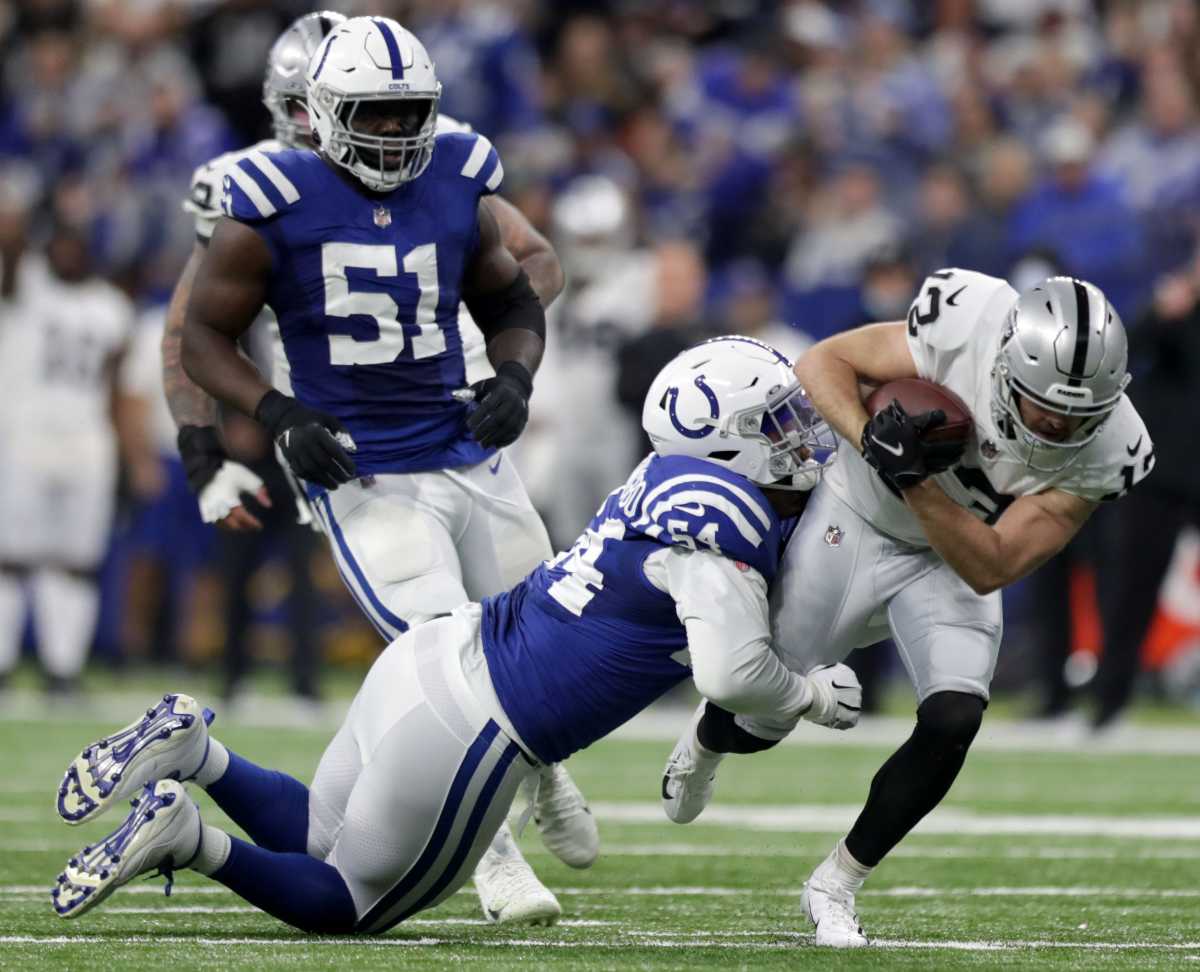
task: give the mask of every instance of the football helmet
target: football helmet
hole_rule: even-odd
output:
[[[650,387],[643,407],[642,425],[658,455],[687,455],[718,463],[759,485],[796,490],[812,490],[824,468],[836,455],[837,438],[816,412],[803,388],[796,382],[789,360],[770,346],[746,336],[715,337],[681,353],[662,369]]]
[[[311,137],[311,127],[307,121],[297,118],[296,107],[303,108],[307,116],[305,74],[310,58],[321,42],[335,27],[345,22],[346,16],[327,10],[304,15],[292,22],[273,44],[268,56],[268,64],[263,85],[263,102],[271,116],[275,138],[289,147],[303,147]]]
[[[428,52],[416,37],[393,20],[381,17],[359,17],[346,20],[328,35],[311,57],[306,77],[307,107],[316,141],[329,161],[349,171],[368,189],[385,193],[420,176],[431,160],[436,132],[437,109],[441,88]],[[370,134],[361,122],[382,110],[390,110],[403,129],[399,134]]]
[[[1127,371],[1127,338],[1122,321],[1103,294],[1095,285],[1069,277],[1051,277],[1022,294],[1007,314],[992,372],[992,416],[1000,429],[1012,432],[1001,437],[1007,447],[1032,468],[1042,472],[1058,472],[1069,466],[1098,434],[1119,402],[1131,377]],[[1018,400],[1022,396],[1041,408],[1070,417],[1083,417],[1082,424],[1066,439],[1058,442],[1037,433],[1021,417]]]

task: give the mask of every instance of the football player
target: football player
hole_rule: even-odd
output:
[[[0,423],[0,502],[6,514],[0,524],[0,684],[18,662],[28,593],[36,622],[39,658],[52,692],[74,691],[94,635],[100,600],[96,575],[108,543],[116,496],[119,452],[124,461],[130,487],[139,497],[151,497],[162,485],[162,471],[148,439],[146,399],[131,392],[122,368],[136,319],[131,301],[92,271],[86,232],[64,222],[57,222],[44,249],[26,249],[27,196],[19,200],[5,191],[0,199],[0,277],[9,283],[0,294],[0,376],[7,401]]]
[[[276,339],[271,390],[255,373],[258,417],[267,419],[288,467],[311,482],[298,504],[303,515],[313,501],[346,585],[388,641],[414,623],[508,586],[552,551],[516,472],[493,449],[518,435],[541,342],[542,310],[562,288],[562,273],[552,249],[516,209],[499,198],[480,199],[498,186],[502,169],[487,140],[436,111],[439,84],[420,42],[393,22],[317,13],[297,20],[273,46],[263,90],[277,139],[215,160],[197,171],[188,205],[197,217],[198,244],[175,292],[163,344],[165,386],[179,430],[179,447],[206,520],[241,530],[260,526],[241,499],[247,492],[265,498],[257,477],[226,457],[216,430],[214,393],[228,396],[222,370],[233,354],[233,376],[246,367],[232,343],[267,306],[280,312],[282,341]],[[534,796],[534,818],[548,847],[570,866],[589,867],[598,852],[598,832],[581,794],[561,766],[542,771]],[[463,423],[467,407],[452,394],[487,372],[482,335],[458,302],[459,282],[477,252],[513,254],[503,269],[514,276],[504,288],[480,291],[476,309],[495,326],[512,310],[520,323],[490,346],[502,373],[473,386],[496,394],[478,405],[470,421],[485,442],[476,441]],[[534,876],[510,839],[483,862],[477,881],[488,915],[501,921],[542,920],[560,910],[553,896]],[[415,156],[407,162],[375,160],[384,167],[368,175],[346,119],[359,103],[364,115],[384,109],[418,115]],[[339,163],[299,149],[312,144],[304,73],[317,46],[344,26],[347,30],[320,73],[321,97],[340,99],[338,111],[322,113],[325,143],[341,154]],[[193,360],[208,377],[193,383],[181,365],[185,317],[195,310],[190,332],[212,340]],[[330,433],[340,430],[340,414],[362,446],[356,457],[367,476],[341,488],[352,464]],[[246,300],[234,310],[223,303],[238,274]],[[213,238],[225,189],[233,221]],[[310,410],[292,395],[293,364],[302,400],[326,405],[333,415]],[[269,266],[261,259],[268,248],[299,263]],[[476,247],[477,223],[490,233],[491,251]],[[435,133],[457,133],[437,151]],[[449,157],[457,151],[459,171],[448,172]],[[225,399],[245,409],[248,399]],[[419,210],[421,229],[409,224]]]
[[[69,768],[60,790],[58,812],[71,823],[90,819],[124,797],[135,795],[133,810],[113,834],[72,857],[51,895],[62,917],[81,915],[141,872],[188,867],[210,876],[266,912],[307,932],[378,933],[443,900],[461,885],[497,830],[522,780],[602,737],[688,677],[724,711],[790,727],[800,718],[843,729],[856,722],[861,692],[851,671],[839,663],[803,676],[788,670],[771,649],[767,592],[779,558],[785,517],[794,515],[836,441],[816,415],[782,355],[755,340],[717,338],[683,353],[661,372],[646,400],[642,421],[656,449],[606,501],[572,549],[541,565],[509,591],[461,607],[402,634],[375,663],[317,769],[311,790],[286,775],[253,765],[208,734],[209,713],[187,696],[168,694],[139,721],[85,749]],[[178,779],[198,783],[256,842],[247,843],[205,823]]]
[[[801,902],[822,945],[857,947],[868,943],[855,912],[855,894],[876,864],[942,799],[954,781],[981,722],[1000,643],[1002,620],[1000,591],[1060,551],[1101,502],[1116,500],[1151,472],[1155,457],[1147,430],[1127,396],[1126,337],[1122,322],[1099,288],[1080,280],[1055,276],[1019,295],[1002,279],[952,268],[927,277],[904,322],[873,324],[822,340],[799,359],[795,370],[819,411],[843,440],[838,463],[819,484],[784,557],[772,598],[775,645],[793,671],[843,659],[852,649],[893,637],[918,698],[916,729],[873,779],[865,807],[849,832],[809,877]],[[871,418],[863,407],[859,384],[916,377],[944,385],[968,403],[975,430],[964,450],[923,443],[919,430],[940,420],[936,413],[909,415],[896,403]],[[720,753],[690,729],[675,747],[663,783],[667,815],[683,823],[694,818],[710,798]]]

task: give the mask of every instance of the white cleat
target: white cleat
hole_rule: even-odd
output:
[[[700,746],[697,737],[697,727],[707,704],[702,701],[668,759],[662,780],[661,793],[665,815],[675,823],[686,824],[697,818],[711,800],[715,789],[716,770],[725,754],[711,752]]]
[[[202,708],[192,697],[179,694],[166,694],[137,721],[89,746],[70,764],[58,789],[56,808],[60,817],[69,824],[78,824],[98,816],[115,803],[134,795],[147,783],[161,779],[188,780],[201,768],[208,753],[208,724],[214,719],[211,710]]]
[[[199,852],[202,832],[199,810],[187,795],[183,785],[172,779],[146,785],[132,803],[132,811],[118,828],[97,844],[86,846],[69,860],[51,892],[52,904],[61,918],[73,918],[98,905],[114,891],[137,876],[156,869],[167,877],[166,893],[170,893],[174,870],[190,863]]]
[[[537,787],[532,806],[533,818],[546,848],[568,866],[580,869],[591,867],[599,854],[599,835],[595,820],[580,790],[562,765],[556,763],[542,769],[537,776]]]
[[[561,907],[556,897],[537,877],[522,856],[505,823],[481,859],[474,872],[474,881],[484,915],[489,921],[502,924],[554,925],[561,914]]]
[[[839,948],[856,948],[868,946],[868,941],[855,910],[854,895],[848,891],[820,884],[815,873],[805,885],[801,900],[802,909],[815,927],[815,945]]]

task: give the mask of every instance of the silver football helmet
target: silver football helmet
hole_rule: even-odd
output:
[[[307,120],[305,74],[312,54],[331,31],[347,19],[343,14],[329,11],[320,11],[304,15],[293,21],[274,43],[268,56],[268,64],[263,85],[263,102],[271,115],[275,138],[289,147],[303,147],[311,137],[311,128]]]
[[[1123,322],[1096,285],[1068,277],[1052,277],[1020,295],[1006,319],[992,373],[992,414],[1006,445],[1033,469],[1043,472],[1060,472],[1076,459],[1084,447],[1095,438],[1119,402],[1131,377],[1127,371],[1127,340]],[[1071,417],[1083,417],[1083,421],[1069,437],[1059,442],[1038,434],[1023,421],[1018,403],[1021,396],[1043,409]]]

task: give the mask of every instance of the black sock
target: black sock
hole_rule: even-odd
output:
[[[886,761],[873,778],[866,804],[846,838],[846,849],[864,866],[874,866],[931,810],[943,799],[962,767],[968,749],[980,725],[985,702],[981,697],[958,692],[939,692],[927,698],[918,709],[917,725],[909,739]]]
[[[762,751],[775,746],[779,740],[767,740],[754,735],[736,724],[734,714],[707,700],[705,711],[697,727],[697,735],[700,745],[711,752],[722,753],[748,754]]]

